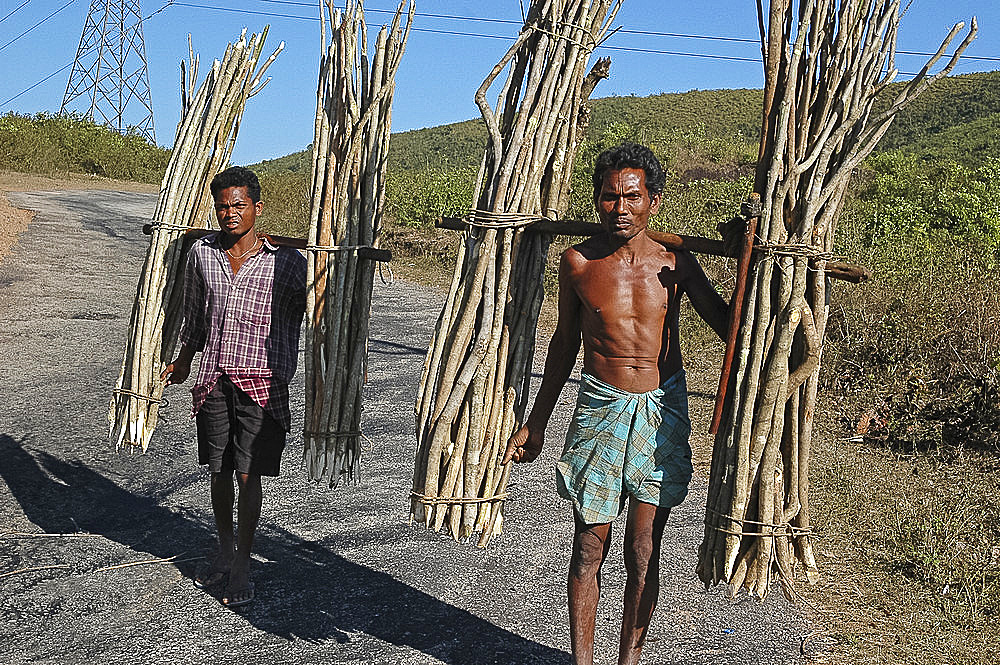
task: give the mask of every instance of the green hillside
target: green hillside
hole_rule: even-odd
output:
[[[878,146],[879,151],[900,149],[927,160],[943,157],[972,166],[1000,151],[1000,70],[952,77],[940,80],[900,114]],[[667,142],[674,144],[690,138],[703,146],[706,142],[734,141],[755,143],[759,134],[760,90],[698,90],[641,97],[632,96],[599,98],[591,101],[592,117],[587,139],[594,144],[617,128],[625,127],[629,138],[654,144]],[[393,134],[389,159],[389,171],[444,170],[473,166],[478,163],[486,136],[480,119]],[[254,165],[263,172],[307,173],[309,169],[308,150]],[[892,99],[898,87],[892,86],[885,93],[886,104]]]
[[[462,122],[422,129],[396,133],[391,136],[388,169],[393,170],[401,170],[405,171],[432,168],[447,168],[478,164],[486,139],[485,128],[480,120],[470,120]]]
[[[632,138],[652,142],[660,141],[664,137],[695,132],[699,134],[707,133],[712,139],[729,139],[736,137],[756,138],[761,92],[757,90],[697,90],[683,93],[662,94],[642,98],[633,96],[600,98],[593,101],[591,121],[587,136],[590,141],[596,141],[614,125],[638,128],[641,134]],[[478,163],[486,138],[485,128],[478,119],[448,125],[393,134],[390,150],[389,168],[404,170],[431,168],[447,168]]]
[[[970,165],[980,163],[984,157],[997,155],[1000,142],[1000,70],[945,78],[936,83],[922,94],[899,115],[878,146],[879,150],[901,149],[927,159],[946,158]],[[891,87],[886,94],[887,102],[895,91]]]

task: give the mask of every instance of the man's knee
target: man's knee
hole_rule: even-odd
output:
[[[230,469],[229,471],[211,472],[210,477],[210,485],[214,491],[233,491],[233,482],[234,472]]]
[[[237,484],[239,485],[241,491],[247,488],[252,489],[261,485],[261,477],[259,474],[243,473],[236,473]]]
[[[626,570],[630,578],[634,578],[639,581],[644,581],[648,575],[649,571],[658,569],[659,548],[648,538],[637,538],[626,542],[624,551]]]
[[[624,549],[626,568],[630,574],[644,578],[650,568],[657,569],[660,546],[665,525],[669,512],[669,508],[662,508],[646,504],[637,504],[634,508],[634,513],[628,523],[625,536]]]
[[[602,535],[593,529],[578,529],[574,536],[573,551],[571,561],[571,574],[578,576],[593,576],[600,568],[606,554],[606,536],[602,538]]]

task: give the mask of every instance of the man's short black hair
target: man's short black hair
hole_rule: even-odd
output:
[[[252,171],[242,166],[232,166],[217,174],[210,183],[210,189],[213,199],[217,197],[220,192],[231,187],[246,187],[248,195],[254,204],[260,201],[261,187],[257,175]]]
[[[651,150],[647,147],[636,143],[625,142],[620,145],[606,150],[599,155],[595,163],[593,175],[594,198],[595,202],[600,194],[605,174],[609,171],[617,171],[628,168],[643,170],[645,175],[645,186],[650,195],[662,194],[666,178],[662,166]]]

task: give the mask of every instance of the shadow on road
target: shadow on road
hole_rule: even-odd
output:
[[[426,355],[427,349],[374,338],[369,338],[369,355],[375,354],[389,356],[422,356]]]
[[[339,537],[330,537],[321,542],[307,541],[279,527],[264,524],[259,531],[255,547],[265,562],[255,564],[254,575],[260,600],[244,614],[247,621],[259,629],[288,640],[299,639],[311,642],[336,641],[347,646],[355,633],[364,633],[391,644],[410,647],[451,665],[475,665],[491,663],[568,664],[569,654],[518,636],[464,610],[441,601],[386,574],[357,564],[337,554]],[[23,443],[7,435],[0,435],[0,474],[29,521],[47,533],[91,532],[155,557],[172,557],[184,546],[196,547],[213,541],[213,526],[159,504],[161,495],[141,495],[128,491],[80,462],[61,460],[46,452],[25,450]],[[187,577],[194,576],[195,563],[180,563],[177,568]],[[427,571],[431,575],[440,575],[443,571]]]

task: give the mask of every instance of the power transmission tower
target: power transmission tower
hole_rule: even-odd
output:
[[[88,119],[109,126],[122,133],[131,128],[155,144],[155,133],[139,0],[92,0],[83,29],[75,60],[59,113],[65,113],[71,102],[83,96],[90,101],[85,114]],[[126,120],[126,109],[135,108],[132,121]]]

